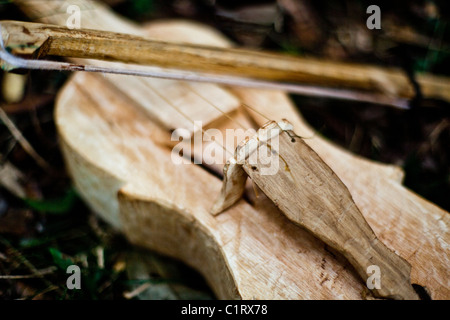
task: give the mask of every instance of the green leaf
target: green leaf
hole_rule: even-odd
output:
[[[129,5],[129,10],[131,14],[136,16],[141,17],[153,12],[155,9],[155,5],[154,1],[144,0],[135,0],[130,2]]]
[[[73,188],[72,188],[67,191],[65,195],[61,198],[50,200],[38,200],[25,198],[24,200],[27,205],[32,209],[41,212],[49,213],[54,214],[63,214],[68,212],[73,206],[78,198],[77,194]]]
[[[57,249],[55,248],[49,248],[49,251],[52,256],[53,260],[53,261],[55,264],[56,265],[63,270],[67,270],[68,266],[73,265],[74,263],[74,261],[70,258],[65,257],[63,253]]]

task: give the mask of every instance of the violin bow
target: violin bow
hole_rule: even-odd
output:
[[[296,57],[284,54],[235,48],[224,48],[157,41],[133,35],[85,29],[70,29],[52,25],[14,21],[2,21],[0,25],[2,37],[0,45],[0,57],[3,69],[7,70],[22,69],[36,69],[81,71],[119,74],[180,80],[215,83],[225,85],[284,91],[296,94],[366,102],[391,106],[402,109],[409,109],[409,100],[415,98],[415,91],[407,76],[400,70],[383,68],[374,66],[322,61],[317,59]],[[418,75],[417,79],[424,95],[450,101],[450,82],[447,78],[430,75]],[[83,64],[45,60],[40,60],[47,56],[67,58],[96,59],[98,63]],[[126,62],[118,67],[110,64],[104,65],[103,61]]]

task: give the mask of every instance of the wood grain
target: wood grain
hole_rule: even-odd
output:
[[[385,298],[402,299],[419,299],[410,282],[410,274],[411,266],[381,243],[365,220],[352,198],[347,188],[331,169],[291,128],[290,124],[286,121],[279,123],[272,121],[266,124],[251,138],[244,142],[237,148],[235,162],[242,167],[252,180],[292,222],[304,228],[346,257],[364,281],[368,278],[367,269],[372,266],[379,267],[382,285],[378,288],[372,288],[377,296]],[[225,179],[221,192],[226,192],[227,183]],[[235,170],[236,174],[240,178],[239,170]],[[228,168],[223,169],[226,174]]]

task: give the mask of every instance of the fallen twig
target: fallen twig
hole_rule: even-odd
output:
[[[50,169],[50,166],[35,150],[22,134],[21,132],[12,121],[5,112],[1,106],[0,109],[0,119],[5,125],[8,129],[12,135],[23,148],[36,162],[39,166],[46,170]]]
[[[14,280],[23,279],[40,278],[45,275],[53,273],[57,268],[58,267],[52,266],[50,267],[38,270],[36,270],[36,272],[32,274],[26,275],[0,275],[0,280],[3,279]]]

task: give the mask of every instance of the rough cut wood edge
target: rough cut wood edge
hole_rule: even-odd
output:
[[[200,271],[219,299],[242,299],[240,295],[221,247],[215,240],[214,235],[206,228],[202,224],[196,223],[186,214],[179,214],[180,209],[175,207],[171,204],[166,204],[160,199],[153,200],[132,198],[125,192],[120,191],[118,195],[120,212],[127,212],[126,217],[129,221],[124,224],[124,233],[130,235],[129,239],[141,242],[140,238],[147,238],[146,245],[161,253],[183,261],[195,269]],[[151,215],[141,213],[151,211]],[[183,239],[190,239],[184,242]]]
[[[211,210],[211,214],[216,215],[222,212],[227,209],[241,199],[244,193],[247,179],[247,175],[240,164],[237,164],[234,160],[234,158],[230,158],[225,165],[223,171],[223,180],[221,192],[218,198],[215,202]]]
[[[251,138],[240,145],[237,150],[236,160],[242,167],[255,184],[259,187],[292,222],[308,230],[317,237],[345,256],[361,277],[362,281],[367,281],[367,271],[370,266],[379,267],[382,286],[373,289],[376,295],[383,298],[406,299],[419,299],[410,282],[411,266],[403,259],[387,248],[376,236],[354,202],[350,193],[347,188],[331,169],[323,161],[294,131],[284,128],[288,122],[277,123],[273,121],[266,124]],[[267,157],[267,147],[270,151],[270,158]]]

